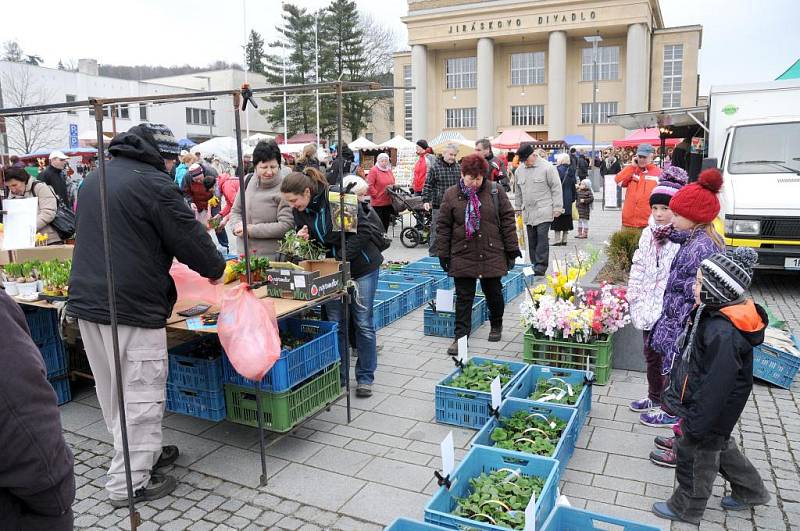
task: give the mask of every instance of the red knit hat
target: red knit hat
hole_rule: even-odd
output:
[[[700,173],[697,181],[681,188],[672,198],[668,206],[674,213],[700,224],[711,223],[717,216],[720,210],[720,205],[717,195],[723,184],[722,174],[716,169],[711,168]]]

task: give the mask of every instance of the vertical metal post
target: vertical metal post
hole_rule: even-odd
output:
[[[592,110],[592,163],[596,158],[595,154],[596,144],[596,127],[599,116],[598,117],[597,101],[598,79],[598,39],[594,39],[592,45],[593,43],[593,87]]]
[[[118,328],[114,283],[111,242],[111,229],[109,219],[109,211],[105,165],[105,157],[103,137],[103,105],[94,101],[94,105],[97,138],[98,172],[100,184],[100,197],[101,219],[106,269],[106,280],[113,353],[120,426],[123,450],[123,456],[131,531],[135,531],[141,523],[140,514],[135,510],[131,471],[124,393],[124,387],[122,382]]]
[[[208,110],[209,114],[208,118],[209,126],[209,139],[213,138],[213,127],[214,123],[213,116],[214,116],[212,103],[212,99],[209,98],[208,103]],[[207,84],[207,90],[211,93],[211,80],[210,76],[206,76]]]
[[[283,95],[283,123],[284,127],[283,144],[287,146],[288,140],[288,126],[287,103],[287,94],[284,90]],[[286,56],[285,43],[282,43],[283,74],[283,85],[286,86]]]
[[[315,79],[317,84],[319,84],[319,56],[318,37],[319,15],[315,19]],[[320,110],[319,89],[315,89],[316,122],[316,139],[317,147],[319,150],[320,144]]]
[[[243,169],[239,173],[240,188],[239,193],[243,229],[242,236],[244,244],[244,257],[246,268],[247,285],[252,283],[252,273],[250,264],[249,241],[247,218],[245,184],[245,178],[243,162],[240,110],[241,104],[241,93],[237,91],[233,96],[235,135],[237,150],[237,166]],[[254,383],[256,398],[258,431],[259,436],[261,467],[260,486],[267,486],[267,475],[262,405],[261,382],[259,381]]]
[[[345,292],[343,299],[343,316],[344,352],[340,354],[344,359],[347,418],[347,423],[351,422],[350,370],[349,339],[349,306],[350,300],[349,293]],[[343,180],[344,164],[342,159],[338,164],[338,180],[340,188],[339,200],[340,204],[340,237],[343,285],[344,286],[346,261],[346,244],[344,208],[344,189]],[[337,143],[338,157],[342,157],[342,85],[341,81],[337,81],[336,85],[337,111]]]

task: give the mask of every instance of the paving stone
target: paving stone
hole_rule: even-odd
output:
[[[408,491],[385,485],[370,483],[354,496],[340,509],[342,514],[369,521],[387,525],[397,517],[404,516],[416,519],[423,513],[424,507],[429,500],[429,496]],[[353,527],[349,529],[361,529],[358,527]],[[336,524],[341,527],[341,522]],[[386,502],[391,499],[391,503]]]
[[[162,524],[171,521],[179,517],[181,514],[179,511],[170,509],[164,509],[158,511],[152,518],[153,521]]]
[[[562,491],[568,498],[574,495],[581,498],[589,500],[594,500],[607,503],[613,503],[617,495],[616,491],[597,487],[598,486],[589,486],[567,482]]]
[[[295,501],[290,500],[286,500],[279,503],[275,509],[279,512],[286,515],[292,515],[296,513],[299,509],[301,507],[300,504]]]
[[[192,507],[186,511],[182,516],[187,519],[194,522],[203,518],[207,512],[204,510],[197,507]]]
[[[212,511],[205,515],[204,519],[217,523],[221,523],[226,521],[232,516],[229,512],[218,509],[213,511]]]
[[[160,529],[164,531],[181,531],[186,529],[192,525],[192,521],[185,518],[178,518],[174,520],[163,524]]]
[[[244,505],[235,511],[236,515],[249,520],[253,520],[257,518],[261,514],[262,510],[259,508],[252,505]]]
[[[354,427],[390,435],[405,433],[417,424],[414,420],[376,413],[367,411],[361,414],[350,424]]]
[[[190,531],[209,531],[218,527],[214,523],[206,521],[197,521],[192,524],[189,528]]]
[[[280,514],[280,513],[267,510],[260,515],[255,521],[256,524],[269,528],[275,524],[280,520],[284,518],[284,515]]]
[[[223,497],[213,494],[207,496],[196,504],[197,507],[208,512],[211,512],[227,501]]]
[[[282,528],[291,531],[297,530],[304,525],[304,522],[295,518],[287,516],[278,522],[277,525]]]
[[[609,454],[603,474],[621,478],[637,480],[646,477],[649,482],[667,486],[673,486],[674,482],[674,470],[660,467],[654,465],[648,460]]]
[[[426,467],[383,458],[374,458],[355,476],[357,477],[366,480],[394,486],[417,492],[421,491],[430,480],[432,473],[430,469]]]
[[[598,473],[602,472],[606,462],[607,453],[576,448],[567,465],[573,469],[593,473]]]
[[[634,494],[643,495],[645,494],[645,483],[638,481],[628,480],[619,478],[604,476],[599,474],[594,476],[593,485],[607,489]]]
[[[307,460],[306,464],[315,467],[347,475],[354,475],[364,467],[374,456],[343,448],[331,447],[326,447]]]
[[[91,527],[94,524],[100,519],[99,517],[91,514],[83,514],[76,517],[74,523],[75,526],[79,528]]]
[[[275,494],[284,498],[314,505],[330,510],[337,510],[358,491],[364,486],[365,482],[331,472],[299,464],[292,463],[270,479],[270,490]]]

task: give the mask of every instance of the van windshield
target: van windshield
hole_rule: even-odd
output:
[[[734,132],[732,145],[729,157],[728,170],[729,174],[770,173],[800,173],[800,122],[752,125],[737,127]]]

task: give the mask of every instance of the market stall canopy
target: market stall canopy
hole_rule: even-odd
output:
[[[573,135],[569,135],[563,138],[563,142],[569,146],[578,145],[591,145],[591,141],[582,135],[578,134]]]
[[[391,149],[406,150],[412,150],[416,148],[416,144],[410,141],[399,135],[397,135],[389,140],[379,145],[379,148]]]
[[[183,150],[187,150],[195,146],[196,144],[195,142],[187,138],[182,138],[178,140],[178,142],[179,147]]]
[[[777,80],[796,79],[800,78],[800,59],[799,59],[791,65],[785,72],[775,79]]]
[[[612,115],[609,116],[610,121],[628,130],[654,129],[657,137],[659,128],[667,128],[672,129],[685,128],[694,129],[699,128],[704,129],[707,122],[707,107],[701,106],[632,113]]]
[[[538,140],[536,139],[523,130],[515,129],[504,131],[497,137],[491,141],[492,146],[501,149],[518,149],[521,143],[526,142],[534,142]]]
[[[661,139],[659,129],[652,128],[650,129],[638,129],[624,139],[620,140],[613,140],[613,147],[634,147],[644,143],[659,146],[661,145]],[[670,147],[673,147],[682,141],[678,138],[665,138],[665,144]]]
[[[231,137],[216,137],[196,145],[191,149],[192,153],[200,152],[203,158],[211,158],[216,157],[229,163],[236,163],[238,159],[237,147],[235,138]],[[243,151],[246,146],[242,146]]]
[[[298,133],[293,136],[288,138],[287,144],[304,144],[315,143],[317,142],[317,138],[316,134],[312,133]]]
[[[246,138],[247,144],[255,146],[257,144],[262,141],[273,140],[276,138],[273,136],[262,133],[256,133]]]
[[[370,141],[363,137],[359,137],[354,141],[348,144],[349,148],[354,151],[360,151],[367,150],[365,151],[379,150],[380,148],[378,145]]]
[[[435,154],[441,154],[449,144],[455,144],[458,148],[456,158],[460,159],[468,155],[475,153],[475,147],[474,143],[467,140],[450,140],[431,146]]]
[[[292,155],[301,153],[303,149],[307,143],[290,143],[288,144],[279,144],[279,149],[282,154],[292,154]]]
[[[441,144],[452,141],[456,141],[471,142],[460,133],[455,131],[443,131],[433,139],[429,141],[429,145],[433,146],[436,145]],[[474,147],[474,142],[472,142],[472,143]]]
[[[92,156],[97,154],[97,149],[92,147],[83,147],[76,149],[63,148],[59,150],[64,153],[67,157]],[[57,150],[38,150],[40,151],[33,152],[19,156],[19,159],[26,162],[40,158],[48,158],[51,152]]]

